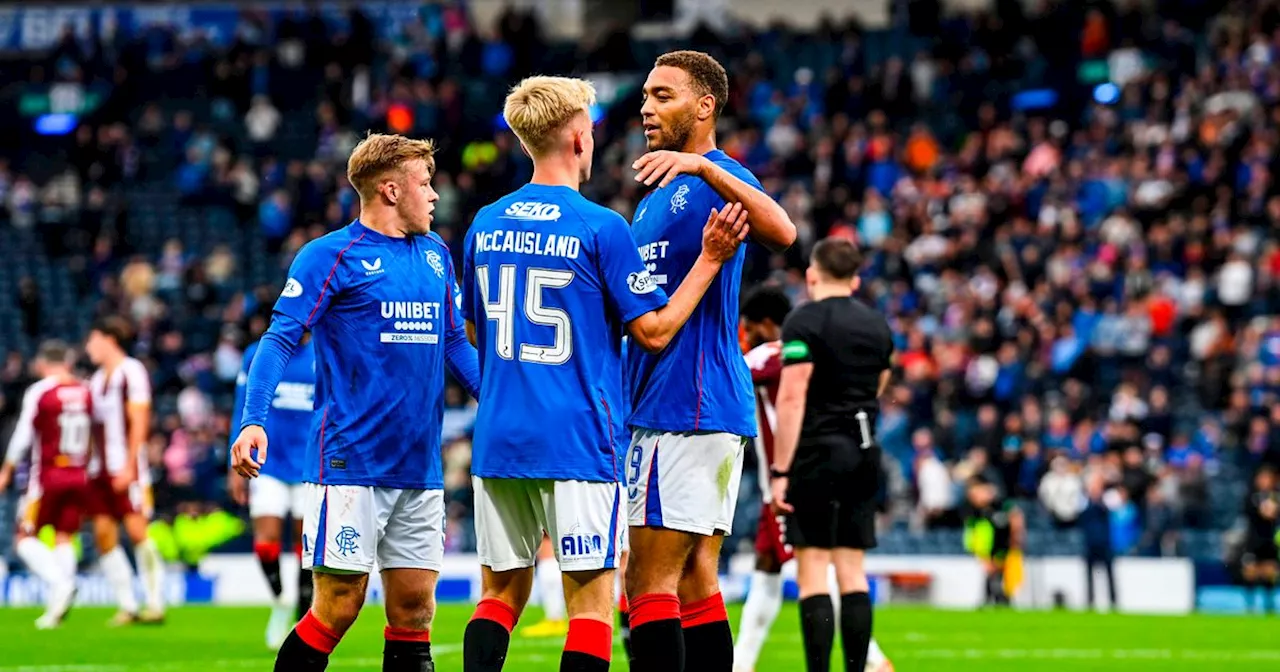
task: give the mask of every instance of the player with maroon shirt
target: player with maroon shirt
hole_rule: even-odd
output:
[[[163,595],[164,561],[156,545],[146,534],[152,512],[149,472],[142,449],[149,436],[151,420],[151,395],[149,375],[141,361],[128,356],[126,347],[134,333],[130,324],[121,317],[107,317],[94,324],[84,346],[92,363],[98,367],[90,381],[96,416],[103,426],[104,444],[101,457],[90,464],[91,513],[93,517],[101,569],[116,593],[120,610],[110,622],[114,625],[163,622]],[[146,609],[140,612],[133,586],[133,571],[119,542],[119,528],[122,523],[133,545],[146,600]]]
[[[71,606],[75,595],[76,559],[71,538],[79,529],[86,512],[88,484],[87,469],[94,443],[93,402],[89,388],[72,374],[72,354],[66,344],[50,340],[40,347],[36,363],[37,371],[43,378],[31,386],[24,395],[19,419],[11,438],[3,465],[0,469],[0,493],[6,489],[18,464],[28,459],[28,452],[36,448],[29,485],[20,508],[24,513],[19,526],[16,550],[28,569],[47,583],[47,610],[36,622],[37,628],[46,629],[58,626]],[[51,550],[34,536],[46,524],[55,529],[55,547]]]

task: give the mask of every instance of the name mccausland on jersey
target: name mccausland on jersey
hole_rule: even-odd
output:
[[[480,233],[475,236],[475,252],[507,252],[543,256],[553,256],[577,260],[581,252],[581,241],[578,237],[530,231],[515,231],[496,229],[494,231]],[[514,202],[506,208],[501,218],[522,221],[542,222],[559,220],[562,214],[559,205],[533,201]]]

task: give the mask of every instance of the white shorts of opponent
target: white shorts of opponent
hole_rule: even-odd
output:
[[[315,571],[337,573],[372,573],[376,567],[381,570],[406,568],[440,571],[443,561],[445,513],[444,494],[442,490],[403,489],[352,485],[321,485],[309,483],[304,485],[306,501],[304,517],[302,567]]]
[[[296,520],[302,520],[307,510],[307,491],[303,483],[290,484],[265,474],[249,480],[249,512],[251,518],[269,517],[282,518],[291,515]]]
[[[625,542],[625,522],[623,517],[622,484],[614,482],[560,481],[545,479],[515,479],[473,477],[477,552],[482,565],[499,572],[534,566],[544,530],[551,539],[561,571],[585,571],[616,568]]]
[[[656,527],[709,536],[719,532],[727,534],[731,531],[738,496],[745,449],[749,439],[728,433],[673,433],[638,428],[634,433],[627,461],[628,498],[628,525]]]

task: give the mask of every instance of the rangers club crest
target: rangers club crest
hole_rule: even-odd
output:
[[[335,536],[334,541],[336,549],[339,553],[345,557],[357,551],[358,545],[356,540],[360,538],[359,534],[352,526],[343,526]]]
[[[690,191],[687,184],[681,184],[672,196],[670,202],[671,212],[674,214],[684,209],[687,205],[687,195]]]
[[[436,273],[438,277],[443,277],[444,273],[444,269],[441,257],[436,251],[432,250],[426,252],[426,257],[429,264]]]

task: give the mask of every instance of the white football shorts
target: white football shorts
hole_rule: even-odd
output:
[[[627,463],[628,498],[628,522],[630,526],[663,528],[707,536],[720,532],[727,534],[731,531],[741,478],[744,455],[749,439],[729,433],[669,433],[640,428],[634,431]]]
[[[251,518],[269,517],[284,518],[291,514],[295,520],[300,520],[306,515],[308,500],[304,484],[290,484],[268,475],[261,475],[249,480],[249,512]]]
[[[545,479],[514,479],[473,477],[477,552],[482,565],[499,572],[534,566],[544,530],[552,541],[558,563],[562,571],[585,571],[616,568],[625,543],[622,484],[613,482],[560,481]]]
[[[440,571],[443,562],[445,513],[443,490],[402,489],[352,485],[323,485],[308,483],[304,485],[306,499],[304,518],[302,567],[314,571],[344,573],[372,573],[376,567],[381,570],[406,568]]]

